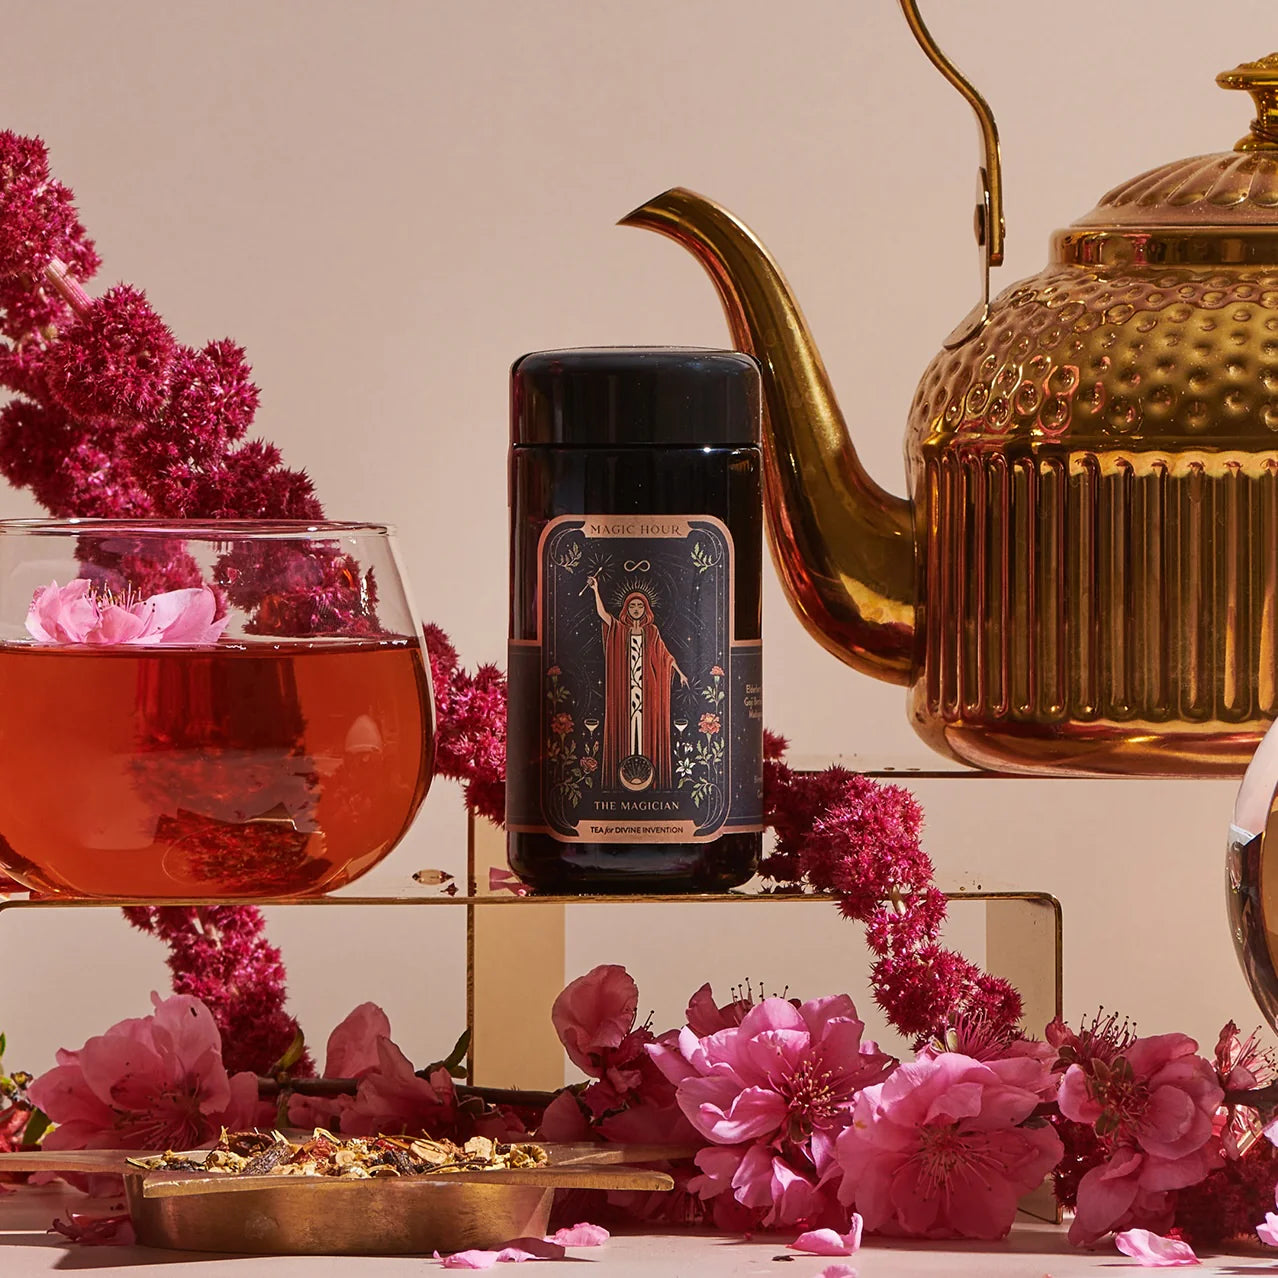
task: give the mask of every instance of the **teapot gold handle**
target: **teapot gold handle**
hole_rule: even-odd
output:
[[[990,106],[981,94],[938,46],[919,13],[917,0],[900,0],[900,5],[915,39],[933,64],[969,103],[976,115],[981,135],[982,161],[978,176],[977,204],[975,214],[975,232],[981,255],[982,298],[944,342],[946,349],[952,349],[964,343],[981,330],[989,313],[989,270],[1003,263],[1005,232],[1000,148],[997,126]]]

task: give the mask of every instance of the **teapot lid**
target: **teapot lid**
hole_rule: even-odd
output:
[[[1179,159],[1152,169],[1116,186],[1102,197],[1096,207],[1053,237],[1054,260],[1079,264],[1118,264],[1135,260],[1171,264],[1278,262],[1278,52],[1217,75],[1221,87],[1247,90],[1256,101],[1257,113],[1249,131],[1231,151]]]

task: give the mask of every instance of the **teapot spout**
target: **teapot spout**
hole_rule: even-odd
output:
[[[788,598],[805,627],[824,647],[854,667],[888,681],[910,684],[918,666],[916,635],[916,563],[912,503],[880,488],[864,470],[851,444],[826,371],[801,312],[778,266],[750,229],[717,204],[684,188],[673,188],[628,214],[620,223],[660,231],[691,251],[714,279],[736,346],[760,360],[764,390],[764,488],[773,558]]]

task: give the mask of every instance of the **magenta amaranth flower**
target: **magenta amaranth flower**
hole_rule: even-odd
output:
[[[229,622],[229,615],[216,619],[217,597],[208,586],[161,593],[141,599],[98,594],[89,580],[79,577],[61,588],[56,581],[35,591],[25,625],[32,637],[43,643],[146,646],[168,644],[201,645],[216,643]]]
[[[55,399],[74,415],[85,418],[104,417],[123,423],[143,422],[155,416],[167,401],[170,375],[177,348],[174,338],[139,290],[120,284],[95,300],[47,351],[44,366],[49,388]]]
[[[267,940],[262,912],[254,906],[126,907],[124,914],[134,926],[163,940],[170,950],[168,961],[175,992],[194,996],[208,1007],[221,1033],[224,1058],[230,1068],[273,1074],[299,1032],[297,1022],[285,1012],[285,973],[280,951]],[[288,1072],[297,1077],[314,1072],[309,1056],[305,1053]]]
[[[856,1207],[869,1231],[928,1237],[1001,1238],[1010,1230],[1020,1196],[1039,1185],[1064,1152],[1058,1136],[1046,1125],[1024,1126],[1038,1105],[1048,1065],[1030,1057],[980,1062],[951,1052],[904,1063],[885,1083],[864,1090],[857,1099],[854,1122],[838,1137],[837,1154],[843,1173],[839,1199]]]
[[[747,1012],[739,1024],[702,1037],[688,1026],[679,1033],[678,1048],[655,1044],[648,1052],[676,1087],[678,1104],[695,1129],[715,1145],[698,1153],[697,1164],[704,1175],[691,1187],[707,1199],[728,1193],[741,1205],[757,1212],[763,1225],[840,1223],[839,1210],[823,1184],[834,1168],[834,1141],[851,1120],[856,1092],[885,1078],[896,1062],[862,1039],[864,1027],[850,998],[844,995],[795,1004],[779,998],[764,999]]]
[[[55,258],[70,266],[81,281],[88,279],[98,267],[98,258],[78,219],[70,190],[51,177],[46,147],[39,139],[0,131],[0,277],[36,277]]]
[[[29,1084],[28,1095],[57,1125],[43,1140],[48,1149],[117,1148],[162,1150],[195,1148],[215,1138],[221,1127],[244,1128],[271,1122],[274,1107],[259,1102],[256,1076],[245,1071],[229,1077],[223,1062],[220,1036],[208,1008],[197,999],[179,995],[164,999],[153,993],[154,1012],[146,1017],[121,1021],[77,1050],[58,1050],[56,1066]]]
[[[1132,1226],[1160,1229],[1168,1219],[1167,1191],[1195,1184],[1223,1162],[1219,1140],[1213,1140],[1215,1115],[1224,1095],[1212,1063],[1197,1055],[1197,1042],[1182,1033],[1136,1039],[1109,1062],[1097,1056],[1086,1063],[1069,1065],[1060,1083],[1059,1108],[1065,1118],[1092,1126],[1113,1152],[1107,1162],[1089,1170],[1079,1183],[1076,1215],[1070,1230],[1070,1241],[1086,1245],[1110,1231]]]

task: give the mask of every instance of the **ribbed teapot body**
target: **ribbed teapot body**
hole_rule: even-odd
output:
[[[912,695],[915,725],[930,743],[982,768],[1107,774],[1233,774],[1241,772],[1278,708],[1278,266],[1240,262],[1145,261],[1130,239],[1068,231],[1057,237],[1058,262],[999,297],[980,335],[933,360],[915,396],[907,445],[919,553],[918,675]]]

